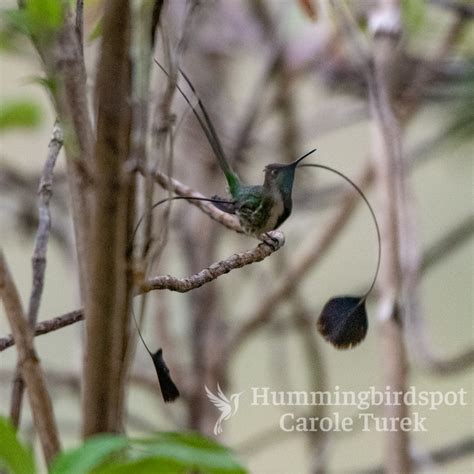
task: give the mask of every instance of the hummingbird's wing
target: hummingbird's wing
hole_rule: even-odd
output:
[[[224,212],[231,214],[235,214],[236,212],[236,205],[234,201],[226,200],[222,198],[217,195],[214,195],[210,198],[215,200],[217,201],[213,203],[215,207]]]
[[[226,412],[231,409],[230,408],[230,403],[225,398],[224,400],[215,395],[209,390],[207,386],[205,386],[205,390],[208,397],[213,404],[222,412]]]

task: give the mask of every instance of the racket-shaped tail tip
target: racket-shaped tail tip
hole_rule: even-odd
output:
[[[342,297],[335,297],[329,300],[324,307],[319,317],[317,324],[317,328],[321,335],[336,348],[342,350],[348,349],[357,345],[363,341],[367,333],[368,327],[368,322],[364,299],[362,302],[360,297],[346,296]]]
[[[152,358],[157,374],[161,391],[163,398],[166,403],[175,401],[179,397],[180,393],[178,389],[171,378],[169,369],[168,368],[164,361],[162,353],[162,349],[160,349],[152,355]]]

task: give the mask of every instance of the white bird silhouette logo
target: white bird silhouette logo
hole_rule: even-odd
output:
[[[215,435],[222,434],[222,422],[229,419],[237,413],[239,406],[239,398],[243,392],[238,393],[230,395],[230,400],[226,397],[221,388],[219,384],[217,384],[217,396],[209,390],[207,386],[205,386],[206,393],[211,402],[222,412],[220,416],[216,422],[213,430]]]

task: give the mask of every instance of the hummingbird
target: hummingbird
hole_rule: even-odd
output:
[[[336,174],[350,184],[362,198],[370,211],[377,232],[378,253],[375,273],[368,290],[361,296],[346,295],[333,297],[324,306],[317,321],[317,328],[321,335],[337,349],[346,349],[354,347],[364,340],[368,329],[368,321],[365,303],[375,286],[381,264],[381,235],[375,212],[362,190],[349,178],[337,170],[326,165],[300,162],[317,150],[315,148],[289,164],[272,163],[264,167],[264,184],[250,186],[242,184],[238,176],[230,165],[211,119],[193,84],[184,72],[180,69],[181,74],[197,100],[197,108],[189,99],[178,83],[176,87],[193,112],[215,155],[226,179],[230,198],[225,199],[215,195],[206,200],[214,201],[214,205],[222,211],[237,215],[244,233],[261,238],[271,245],[272,238],[267,233],[278,228],[292,213],[292,192],[296,169],[300,167],[313,167],[323,169]],[[155,58],[156,65],[169,77],[168,73]]]
[[[242,229],[247,235],[258,237],[265,235],[270,231],[277,229],[290,215],[292,211],[292,192],[296,168],[301,161],[316,151],[315,148],[289,164],[282,164],[278,163],[268,164],[264,169],[264,181],[262,185],[244,185],[230,165],[211,119],[193,84],[184,71],[180,70],[182,76],[195,96],[203,117],[197,111],[184,92],[177,83],[177,88],[190,107],[208,140],[227,182],[230,199],[225,199],[215,195],[210,198],[218,201],[213,204],[221,210],[237,216]],[[169,75],[165,69],[156,61],[155,61],[165,74]]]
[[[262,185],[247,186],[241,184],[239,180],[235,180],[236,175],[232,171],[225,173],[229,186],[229,191],[232,197],[231,202],[215,202],[214,205],[225,212],[237,215],[240,224],[244,232],[249,235],[258,237],[278,228],[290,215],[292,211],[292,191],[296,167],[301,161],[316,150],[314,149],[296,160],[289,164],[269,164],[264,169],[264,181]],[[217,195],[212,198],[221,199]],[[230,186],[234,181],[236,185]]]

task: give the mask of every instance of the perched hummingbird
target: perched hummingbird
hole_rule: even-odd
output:
[[[263,185],[248,186],[242,185],[233,171],[229,168],[225,171],[230,193],[233,199],[228,203],[214,203],[215,206],[224,211],[238,216],[241,227],[246,234],[254,236],[259,236],[277,228],[290,216],[292,209],[292,191],[296,167],[302,160],[315,151],[313,150],[289,164],[268,164],[264,170],[265,175]],[[218,196],[212,196],[219,199]]]
[[[316,151],[316,148],[289,164],[268,164],[264,170],[264,181],[262,185],[255,185],[251,186],[243,185],[235,172],[230,165],[216,131],[206,109],[187,75],[181,70],[181,74],[197,98],[199,108],[202,113],[202,118],[177,84],[178,89],[188,103],[201,126],[218,160],[220,166],[226,178],[231,199],[227,201],[219,196],[211,196],[217,200],[214,205],[225,212],[237,215],[242,229],[246,234],[258,237],[277,228],[290,216],[292,209],[292,191],[296,168],[302,160]]]
[[[319,164],[299,164],[302,160],[314,152],[315,148],[290,164],[269,164],[264,168],[265,177],[262,185],[248,186],[242,184],[226,158],[223,148],[208,113],[189,78],[180,70],[183,77],[195,96],[202,117],[177,83],[177,88],[190,107],[204,132],[226,178],[231,199],[227,200],[214,195],[209,200],[214,202],[215,206],[225,212],[237,215],[244,233],[258,237],[279,227],[290,215],[292,210],[292,191],[296,167],[314,167],[330,171],[341,177],[357,191],[368,207],[376,228],[378,244],[378,253],[376,269],[369,289],[361,296],[344,295],[331,298],[324,306],[318,319],[317,327],[322,336],[338,349],[346,349],[356,346],[364,339],[368,328],[368,323],[365,305],[368,296],[374,288],[381,262],[381,239],[379,226],[373,209],[363,192],[355,183],[342,173],[328,166]],[[165,74],[169,76],[168,72],[155,60],[157,64]]]

